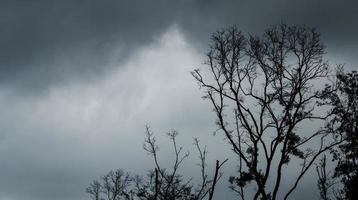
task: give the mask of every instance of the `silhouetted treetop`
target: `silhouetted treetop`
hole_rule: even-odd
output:
[[[320,112],[318,106],[326,105],[322,98],[333,91],[313,86],[327,79],[329,66],[324,57],[324,47],[320,40],[320,34],[313,28],[283,25],[268,28],[262,36],[250,35],[246,36],[234,26],[230,28],[217,31],[213,34],[207,58],[205,71],[195,70],[191,73],[205,93],[203,97],[211,102],[216,115],[218,128],[225,136],[234,152],[239,157],[239,174],[230,178],[231,187],[244,200],[245,194],[244,186],[252,185],[257,189],[253,199],[276,199],[282,182],[282,173],[293,158],[300,162],[300,166],[292,166],[299,168],[296,177],[290,177],[293,182],[287,191],[281,191],[284,196],[279,198],[287,199],[297,187],[302,178],[321,154],[342,142],[339,138],[333,139],[331,132],[324,126],[311,130],[302,130],[303,125],[309,121],[313,121],[317,124],[322,124],[333,114]],[[267,185],[273,185],[272,189]]]

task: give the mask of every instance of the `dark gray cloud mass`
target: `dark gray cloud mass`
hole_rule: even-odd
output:
[[[30,93],[44,90],[53,84],[70,82],[76,80],[91,80],[97,77],[99,73],[105,73],[117,62],[124,60],[134,49],[150,42],[153,38],[174,23],[180,26],[192,41],[202,47],[206,46],[210,33],[221,27],[236,24],[245,32],[259,32],[271,25],[283,22],[283,23],[306,25],[316,27],[321,31],[328,47],[333,50],[349,52],[352,48],[356,48],[358,41],[353,39],[357,34],[356,20],[358,15],[354,1],[321,0],[317,1],[285,1],[281,0],[263,1],[229,0],[225,1],[207,0],[182,0],[174,1],[160,0],[154,1],[120,0],[88,1],[83,0],[73,1],[49,1],[45,0],[29,1],[10,1],[2,0],[0,8],[0,81],[1,85],[16,87],[20,89],[24,89]]]
[[[0,200],[41,200],[56,199],[60,200],[87,199],[84,190],[90,180],[98,177],[110,169],[120,167],[142,172],[149,160],[141,149],[142,135],[145,123],[150,123],[158,134],[174,127],[187,136],[183,140],[191,145],[191,137],[199,135],[209,147],[224,141],[208,136],[215,128],[208,104],[202,102],[200,93],[188,72],[202,63],[201,55],[205,53],[211,32],[235,24],[245,32],[259,34],[269,26],[282,23],[312,26],[318,29],[327,48],[328,58],[332,63],[346,63],[349,68],[357,68],[358,30],[357,22],[358,13],[356,1],[320,0],[269,0],[265,1],[253,0],[119,0],[0,0],[0,107],[2,112],[0,119]],[[318,194],[303,191],[316,186],[309,178],[298,191],[297,199],[309,199]],[[209,152],[213,158],[226,157],[227,149]],[[223,185],[219,192],[230,197]],[[229,170],[235,171],[234,165]]]

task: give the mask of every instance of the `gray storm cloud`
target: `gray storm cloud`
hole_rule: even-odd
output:
[[[201,63],[202,55],[191,47],[177,28],[172,27],[159,36],[151,43],[137,50],[120,67],[93,83],[67,85],[50,89],[47,93],[37,97],[24,98],[10,90],[0,92],[0,104],[3,113],[0,118],[0,125],[2,129],[0,138],[0,199],[27,199],[31,200],[48,199],[86,199],[85,189],[90,182],[109,170],[121,167],[129,171],[143,174],[150,169],[152,163],[142,148],[145,125],[150,124],[155,132],[163,148],[163,165],[172,154],[165,150],[169,147],[164,133],[174,128],[181,132],[180,143],[190,149],[194,137],[201,137],[209,144],[215,141],[204,138],[214,130],[210,111],[200,98],[201,94],[197,92],[197,88],[189,73],[192,67],[192,63]],[[221,157],[224,151],[212,152],[212,156]]]
[[[194,1],[186,0],[168,1],[164,0],[152,1],[127,0],[81,1],[61,1],[57,0],[49,1],[42,0],[32,1],[13,1],[5,0],[0,2],[0,82],[3,87],[9,86],[19,89],[24,93],[33,94],[59,84],[70,84],[77,81],[94,81],[101,74],[109,73],[118,63],[122,62],[134,51],[139,47],[147,44],[174,23],[178,24],[191,42],[204,51],[211,32],[236,23],[244,32],[257,33],[271,25],[279,23],[306,25],[316,27],[322,32],[325,43],[335,53],[343,53],[345,61],[354,56],[351,50],[357,47],[358,43],[354,38],[358,32],[355,19],[358,18],[355,1],[347,1],[343,3],[334,0],[322,1],[290,1],[276,0],[263,2],[259,1],[228,0],[224,1],[214,0],[200,0]],[[354,60],[350,60],[354,65],[358,63]]]

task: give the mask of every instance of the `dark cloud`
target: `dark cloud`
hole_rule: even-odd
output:
[[[166,142],[165,132],[175,127],[179,129],[186,135],[180,143],[188,146],[192,145],[192,137],[197,136],[199,132],[206,133],[211,131],[205,122],[211,122],[209,115],[203,115],[203,111],[211,112],[202,103],[200,96],[188,72],[191,68],[191,63],[201,63],[198,54],[185,40],[180,32],[174,28],[167,33],[161,36],[154,42],[137,52],[124,64],[123,68],[115,70],[110,74],[95,82],[74,84],[58,87],[52,87],[48,93],[38,96],[23,96],[11,90],[0,90],[0,106],[2,110],[0,117],[0,185],[0,199],[57,200],[88,199],[85,190],[89,183],[110,170],[120,167],[129,171],[144,174],[152,165],[147,154],[142,150],[143,132],[146,124],[150,123],[157,134],[158,140]],[[165,151],[168,146],[165,142],[160,160],[164,163],[172,154]],[[168,65],[174,68],[168,71]],[[190,124],[195,120],[196,124]],[[196,125],[200,123],[202,128]]]
[[[149,4],[144,6],[142,2],[123,1],[13,1],[1,4],[1,26],[0,57],[1,63],[0,73],[1,84],[10,84],[32,90],[45,88],[52,83],[68,81],[74,78],[91,78],[99,72],[103,72],[116,61],[128,55],[136,46],[145,44],[156,34],[169,24],[172,15],[170,9],[161,8],[162,4],[155,5]]]
[[[115,66],[126,58],[135,49],[150,42],[153,38],[174,23],[180,26],[193,43],[204,49],[208,40],[210,33],[221,27],[236,24],[246,32],[259,32],[271,25],[283,22],[293,24],[307,25],[317,27],[323,34],[325,41],[330,48],[338,48],[340,52],[357,46],[358,42],[354,38],[357,33],[356,19],[358,18],[357,5],[351,1],[342,2],[333,0],[323,1],[285,1],[281,0],[263,1],[229,0],[225,1],[213,0],[203,0],[191,1],[187,0],[169,1],[163,0],[153,1],[121,0],[87,1],[83,0],[73,1],[48,1],[44,0],[30,1],[5,1],[0,2],[0,85],[24,89],[29,93],[40,91],[58,83],[67,83],[76,80],[91,80]]]

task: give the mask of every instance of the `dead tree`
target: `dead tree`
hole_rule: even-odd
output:
[[[279,25],[265,31],[262,37],[252,36],[246,37],[235,27],[218,31],[212,35],[211,43],[206,62],[207,70],[201,71],[197,69],[191,73],[205,93],[204,98],[211,101],[219,129],[224,135],[238,159],[239,171],[238,175],[230,178],[231,188],[238,193],[241,199],[245,199],[245,186],[254,185],[256,189],[252,199],[287,199],[297,187],[304,176],[322,153],[330,149],[341,142],[340,135],[333,139],[332,135],[323,124],[331,115],[321,110],[317,107],[322,104],[321,100],[327,90],[320,90],[313,85],[319,84],[328,77],[328,63],[323,59],[324,48],[320,41],[320,36],[313,28]],[[285,168],[289,166],[291,159],[297,160],[302,164],[289,167],[298,168],[296,177],[290,177],[293,182],[285,192],[280,190]],[[303,127],[307,121],[312,121],[321,127],[314,130]],[[278,197],[279,192],[284,196]]]

